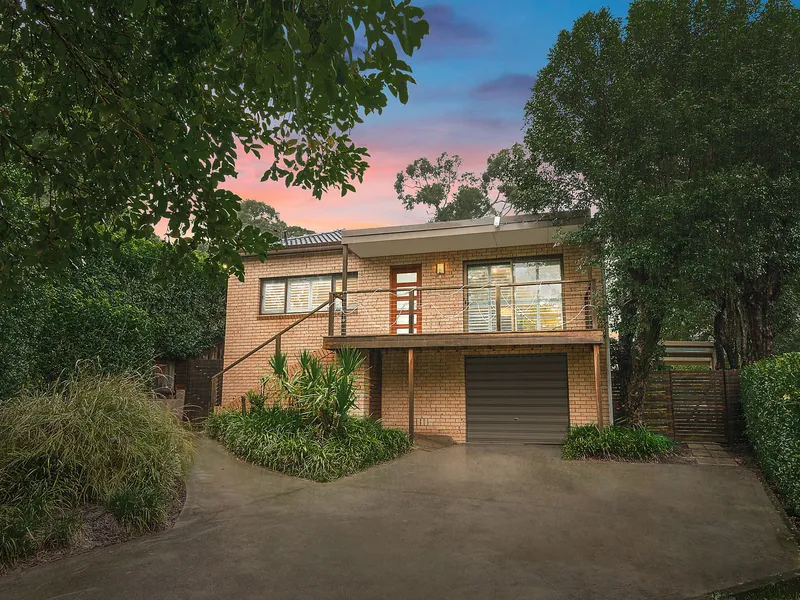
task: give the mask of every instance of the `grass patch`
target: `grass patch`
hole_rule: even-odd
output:
[[[570,426],[565,441],[562,455],[564,459],[573,460],[592,458],[635,460],[649,460],[672,453],[675,443],[663,436],[649,431],[644,428],[640,428],[617,426],[609,426],[601,429],[594,425]]]
[[[376,421],[344,415],[333,434],[322,436],[319,428],[305,419],[303,413],[293,408],[274,405],[267,408],[246,413],[227,411],[215,413],[206,422],[206,429],[210,436],[219,441],[234,454],[250,462],[284,473],[321,482],[328,481],[360,471],[376,464],[396,458],[409,450],[411,443],[406,433],[398,430],[385,429]]]
[[[42,390],[26,391],[0,405],[0,564],[9,564],[38,550],[66,544],[80,527],[80,507],[85,504],[105,505],[127,528],[146,531],[164,525],[193,457],[191,436],[137,378],[127,376],[82,374]]]

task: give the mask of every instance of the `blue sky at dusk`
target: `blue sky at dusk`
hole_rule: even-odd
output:
[[[429,217],[424,210],[404,211],[392,187],[397,173],[416,158],[424,156],[433,159],[445,151],[462,156],[466,169],[481,173],[487,156],[522,139],[523,109],[537,71],[546,64],[548,52],[562,29],[570,29],[576,18],[586,12],[608,6],[614,15],[624,17],[629,3],[624,1],[504,0],[460,0],[447,3],[422,3],[432,30],[420,50],[410,59],[417,85],[411,88],[409,101],[405,106],[395,101],[380,115],[372,115],[352,133],[355,141],[368,148],[370,168],[356,192],[343,197],[336,191],[317,201],[307,191],[259,181],[266,165],[249,156],[239,159],[239,178],[225,185],[245,198],[254,198],[276,206],[285,221],[319,231],[427,221]]]

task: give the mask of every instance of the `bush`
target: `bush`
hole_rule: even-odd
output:
[[[166,523],[169,507],[176,498],[193,456],[191,434],[180,426],[166,409],[136,377],[101,375],[83,373],[45,389],[23,392],[0,406],[0,562],[8,562],[49,545],[64,543],[79,524],[78,515],[83,503],[98,503],[106,506],[129,528],[140,530],[158,527]]]
[[[108,502],[108,508],[120,523],[128,529],[143,531],[150,530],[167,521],[169,514],[169,504],[160,491],[152,489],[137,487],[124,489],[113,493]]]
[[[741,397],[746,424],[746,431],[765,476],[778,490],[784,498],[790,510],[796,515],[800,515],[800,353],[790,353],[769,358],[748,366],[741,371]]]
[[[357,402],[356,372],[364,360],[357,350],[346,348],[339,351],[333,364],[323,364],[319,358],[306,351],[300,354],[297,373],[289,374],[287,354],[279,353],[271,357],[270,364],[273,374],[263,378],[261,392],[249,391],[247,397],[251,409],[249,413],[231,411],[214,413],[206,422],[206,431],[239,457],[274,470],[317,481],[329,481],[364,469],[402,454],[410,448],[410,440],[404,432],[382,428],[379,422],[351,416],[350,412]],[[266,397],[273,399],[268,407]]]
[[[179,258],[174,248],[159,239],[125,241],[116,233],[93,251],[78,268],[70,269],[58,280],[47,279],[37,268],[25,269],[12,290],[0,289],[0,403],[24,387],[34,387],[74,373],[79,361],[92,360],[107,373],[142,371],[151,364],[154,357],[171,359],[192,357],[224,337],[226,276],[205,254],[197,252]],[[4,178],[0,169],[0,190]]]
[[[670,453],[674,447],[674,443],[664,436],[651,432],[644,428],[616,426],[610,426],[599,429],[596,425],[572,426],[568,431],[563,450],[563,458],[568,460],[592,458],[611,458],[635,460],[647,460]]]
[[[335,360],[332,364],[323,364],[318,357],[305,350],[299,356],[299,370],[293,375],[289,375],[287,354],[279,353],[270,358],[270,364],[273,374],[262,379],[262,391],[271,386],[276,402],[293,408],[300,413],[305,423],[310,427],[317,428],[320,436],[327,436],[340,431],[350,411],[355,407],[357,402],[356,383],[356,372],[365,359],[358,350],[351,348],[344,348],[337,352]]]
[[[316,481],[328,481],[360,471],[378,463],[390,460],[408,451],[411,444],[406,432],[382,428],[379,422],[345,415],[334,434],[322,437],[319,428],[305,419],[303,413],[290,406],[273,405],[264,409],[244,414],[232,411],[214,413],[206,422],[207,432],[237,456],[276,471]]]

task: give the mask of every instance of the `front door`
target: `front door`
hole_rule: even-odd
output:
[[[421,265],[402,266],[391,268],[390,319],[390,330],[392,334],[410,334],[409,326],[410,320],[410,299],[413,294],[414,304],[414,324],[413,333],[420,333],[422,326],[421,298],[419,290],[415,289],[421,286]]]

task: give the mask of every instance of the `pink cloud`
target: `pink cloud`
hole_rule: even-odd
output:
[[[286,222],[318,231],[408,223],[426,222],[430,217],[424,209],[406,211],[399,202],[393,188],[396,174],[418,157],[434,158],[445,152],[462,156],[464,170],[482,173],[488,155],[519,140],[521,136],[519,121],[462,114],[451,114],[399,122],[383,121],[379,118],[363,126],[353,135],[357,143],[366,147],[370,153],[369,166],[362,183],[355,182],[356,192],[342,197],[339,191],[333,190],[318,201],[306,190],[285,187],[281,182],[260,182],[261,177],[270,163],[270,158],[260,161],[253,156],[241,153],[237,162],[238,177],[225,182],[224,186],[244,198],[253,198],[274,206]]]

